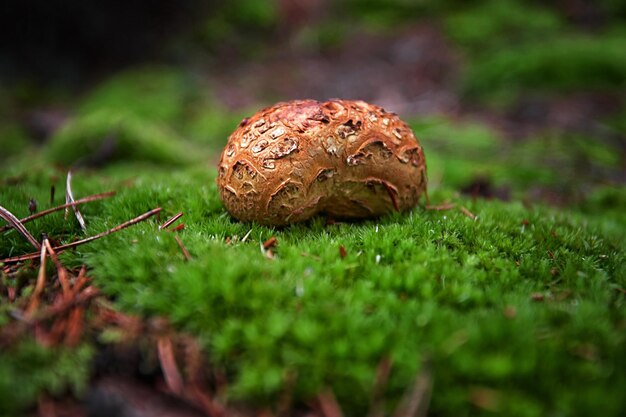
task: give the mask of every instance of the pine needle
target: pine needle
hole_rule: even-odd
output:
[[[75,201],[71,187],[71,183],[72,175],[71,171],[68,171],[66,179],[66,204],[75,202]],[[72,204],[72,208],[82,230],[86,232],[86,224],[84,219],[82,215],[79,210],[78,206]],[[68,207],[66,210],[66,218],[69,209]]]
[[[116,194],[116,191],[111,191],[107,192],[93,195],[76,200],[74,202],[61,205],[48,209],[42,211],[29,216],[19,220],[23,224],[52,213],[58,211],[74,206],[110,197]],[[1,233],[12,228],[12,225],[8,225],[6,226],[0,227],[0,233]]]
[[[163,208],[158,207],[137,217],[99,234],[77,241],[55,247],[54,250],[58,253],[62,251],[82,245],[119,231],[142,221],[160,212]],[[7,258],[0,260],[0,263],[9,263],[20,262],[26,260],[35,259],[39,256],[38,252]]]
[[[27,240],[28,240],[38,251],[41,247],[39,243],[28,231],[17,217],[9,211],[0,205],[0,216],[5,220],[23,236]]]

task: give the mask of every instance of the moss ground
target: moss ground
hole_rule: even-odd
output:
[[[626,195],[624,184],[624,73],[622,21],[595,33],[578,31],[553,9],[512,2],[485,1],[433,17],[465,61],[458,80],[459,100],[513,108],[520,96],[556,97],[590,89],[615,98],[623,109],[573,130],[550,125],[514,142],[476,118],[426,117],[407,119],[424,146],[428,165],[430,204],[455,203],[450,210],[428,210],[424,207],[366,222],[328,224],[323,218],[281,229],[239,223],[228,216],[220,202],[215,183],[216,153],[243,115],[220,107],[199,79],[178,68],[146,67],[117,75],[72,103],[73,117],[40,146],[9,113],[19,100],[0,89],[0,176],[0,204],[21,218],[28,215],[29,200],[37,200],[39,211],[62,202],[67,168],[75,166],[73,189],[76,198],[115,189],[117,196],[82,206],[88,231],[59,212],[26,224],[36,238],[46,233],[59,244],[109,229],[155,207],[164,208],[160,216],[60,255],[67,267],[87,265],[96,285],[118,310],[147,318],[166,317],[175,328],[197,337],[210,364],[226,376],[229,389],[219,394],[222,401],[241,402],[254,408],[274,407],[290,388],[297,404],[307,403],[322,390],[332,389],[346,416],[365,416],[372,400],[377,368],[384,359],[393,363],[384,394],[386,411],[391,411],[418,375],[432,375],[431,416],[622,416],[626,407]],[[7,348],[0,337],[0,415],[23,415],[34,408],[40,393],[84,399],[89,390],[98,351],[118,342],[114,333],[89,334],[79,346],[47,349],[29,338]],[[9,288],[19,288],[18,301],[32,294],[38,267],[27,264],[16,277],[0,272],[0,329],[19,319],[7,296]],[[402,1],[369,1],[360,18],[381,30],[411,8]],[[0,259],[32,251],[30,245],[14,231],[0,233]],[[257,1],[246,1],[251,21],[271,26],[272,18]],[[178,232],[160,231],[157,225],[181,210],[185,227]],[[278,243],[270,260],[260,245],[273,235]],[[501,199],[471,196],[480,181],[491,190],[477,193]],[[186,261],[174,237],[179,237],[192,256]],[[352,23],[333,25],[338,34]],[[50,187],[55,186],[57,198],[50,204]]]
[[[453,201],[477,215],[475,222],[458,210],[430,211],[423,208],[362,223],[329,225],[322,219],[278,230],[232,221],[219,202],[213,167],[205,163],[173,169],[139,162],[122,162],[96,171],[79,171],[75,176],[74,193],[82,196],[112,189],[119,191],[113,199],[85,205],[83,212],[89,223],[88,234],[98,233],[157,206],[164,207],[163,219],[183,210],[185,229],[177,233],[194,258],[186,262],[171,233],[157,230],[158,221],[150,221],[63,254],[62,260],[69,265],[87,263],[96,278],[96,283],[123,311],[169,318],[176,327],[198,337],[211,360],[230,377],[228,398],[270,404],[281,394],[287,375],[296,374],[295,397],[307,400],[326,386],[332,388],[347,415],[362,415],[368,409],[377,364],[385,357],[394,362],[386,394],[391,408],[424,365],[432,369],[434,385],[431,411],[437,415],[467,415],[496,410],[506,415],[618,415],[625,405],[622,394],[626,389],[626,340],[624,214],[614,206],[624,200],[624,189],[604,187],[573,209],[561,210],[516,202],[489,201],[460,196],[451,188],[434,184],[430,197],[433,202]],[[43,156],[38,163],[21,169],[19,162],[11,166],[11,176],[22,176],[16,185],[2,185],[0,201],[18,216],[26,216],[30,197],[45,205],[51,183],[62,189],[63,173],[53,169]],[[48,367],[21,368],[19,353],[15,360],[0,360],[0,399],[14,395],[10,382],[26,371],[42,383],[26,385],[20,398],[31,398],[39,389],[86,384],[88,360],[84,359],[82,372],[67,372],[60,360],[53,385],[46,385]],[[456,151],[466,154],[464,173],[473,171],[471,151],[440,143],[440,149],[431,151],[431,175],[458,182]],[[29,224],[34,236],[46,232],[63,242],[82,234],[75,221],[56,214]],[[476,127],[458,130],[477,137],[464,145],[485,156],[497,139],[487,128]],[[5,257],[31,250],[14,231],[1,235],[0,256]],[[274,260],[267,259],[259,245],[272,235],[278,239]],[[493,170],[504,169],[507,155],[494,157]],[[432,121],[423,121],[421,126],[431,126],[430,140],[437,140]],[[522,175],[516,183],[521,190],[525,181]],[[340,246],[345,246],[347,257],[340,257]],[[251,231],[245,243],[239,240]],[[30,341],[21,349],[32,349]]]

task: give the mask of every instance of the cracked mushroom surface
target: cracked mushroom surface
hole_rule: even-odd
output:
[[[254,221],[267,225],[282,225],[304,221],[318,214],[340,219],[358,219],[376,217],[393,210],[404,211],[416,206],[427,185],[426,166],[423,150],[410,127],[395,114],[365,102],[334,99],[325,102],[302,100],[279,103],[264,109],[249,118],[245,118],[230,136],[219,163],[217,182],[220,194],[226,208],[234,218],[246,222]]]

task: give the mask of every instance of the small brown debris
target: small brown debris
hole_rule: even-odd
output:
[[[469,393],[469,402],[479,408],[489,411],[495,412],[500,409],[500,393],[493,389],[485,387],[476,387],[471,389]]]
[[[541,293],[537,292],[531,294],[531,298],[532,300],[537,302],[541,302],[545,300],[545,295]]]
[[[270,238],[266,240],[263,244],[263,249],[267,251],[269,249],[277,245],[278,243],[278,241],[276,237],[275,236],[271,236]]]
[[[504,308],[503,315],[508,319],[514,319],[517,315],[517,310],[514,306],[508,305]]]
[[[185,228],[185,224],[184,223],[180,223],[180,224],[171,229],[174,232],[182,230]]]
[[[343,260],[347,255],[347,252],[345,247],[344,245],[340,245],[339,250],[340,256]]]
[[[31,198],[29,201],[28,208],[31,215],[35,213],[37,210],[37,203],[35,199]]]

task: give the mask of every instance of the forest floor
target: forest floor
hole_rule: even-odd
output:
[[[497,72],[498,65],[518,59],[505,51],[481,55],[475,38],[453,38],[445,25],[429,23],[391,32],[354,31],[332,48],[284,43],[248,60],[223,54],[192,66],[144,65],[109,77],[78,95],[31,105],[13,94],[0,95],[4,117],[1,121],[0,205],[20,219],[65,202],[68,169],[72,167],[71,189],[76,200],[109,191],[115,192],[79,205],[87,225],[83,230],[73,212],[58,211],[23,224],[36,242],[9,228],[0,235],[0,414],[61,416],[234,415],[370,416],[477,415],[621,415],[626,387],[626,145],[623,90],[587,87],[595,82],[583,68],[588,64],[602,81],[626,65],[613,56],[622,34],[571,40],[558,31],[552,40],[530,40],[515,51],[535,60],[514,75]],[[426,151],[431,205],[359,223],[330,222],[322,218],[281,229],[243,224],[230,218],[221,204],[215,183],[215,163],[226,138],[241,118],[274,101],[301,98],[360,98],[399,113],[411,126]],[[528,89],[556,60],[572,78],[563,89]],[[58,254],[41,267],[39,246],[46,238]],[[595,52],[592,64],[578,62],[578,48]],[[475,15],[456,15],[450,24],[461,25]],[[72,242],[110,232],[83,245]],[[567,51],[554,59],[554,46]]]

